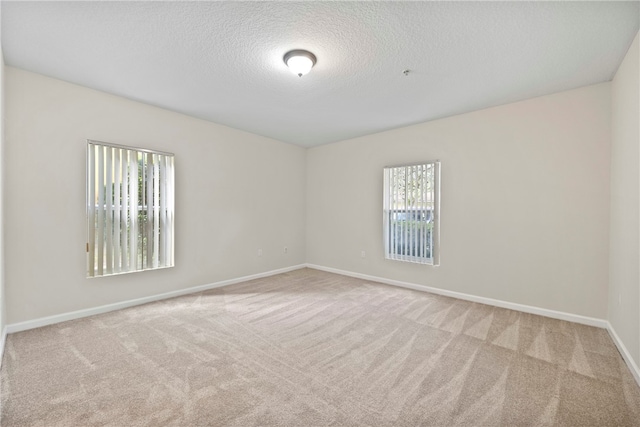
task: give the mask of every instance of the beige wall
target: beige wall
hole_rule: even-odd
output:
[[[307,262],[323,266],[559,311],[605,319],[607,314],[608,250],[609,245],[610,83],[605,83],[314,148],[307,151]],[[382,170],[384,166],[436,159],[442,161],[441,234],[441,266],[435,267],[385,260],[382,243]],[[360,258],[364,249],[367,258]]]
[[[609,314],[610,322],[637,365],[640,365],[640,176],[640,54],[640,45],[637,35],[612,83],[612,138],[611,161],[611,216]]]
[[[8,322],[13,323],[245,276],[300,264],[305,261],[305,150],[294,146],[13,68],[6,67],[6,184],[5,200],[6,242],[6,290]],[[92,279],[85,279],[85,164],[86,138],[115,143],[175,152],[176,175],[176,266],[171,269]],[[258,248],[263,249],[263,256],[257,257]]]

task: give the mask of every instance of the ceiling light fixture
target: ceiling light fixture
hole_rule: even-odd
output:
[[[293,50],[286,53],[283,58],[284,62],[289,68],[293,73],[301,77],[309,72],[316,62],[316,58],[314,54],[308,51],[304,50]]]

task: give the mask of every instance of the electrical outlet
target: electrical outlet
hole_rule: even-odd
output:
[[[366,257],[366,253],[363,249],[363,251],[361,251],[361,258],[365,258]]]
[[[263,249],[258,249],[257,254],[258,256],[262,256],[263,251],[261,250]]]
[[[284,253],[287,254],[288,253],[288,249],[285,245],[284,249]]]

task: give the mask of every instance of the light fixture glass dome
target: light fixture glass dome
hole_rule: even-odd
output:
[[[316,62],[316,57],[310,52],[303,50],[294,50],[287,53],[283,58],[285,63],[293,73],[301,77],[309,72]]]

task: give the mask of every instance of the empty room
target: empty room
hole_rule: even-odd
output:
[[[300,1],[212,2],[23,1],[0,1],[0,426],[84,427],[96,426],[640,426],[640,1],[502,2]]]

